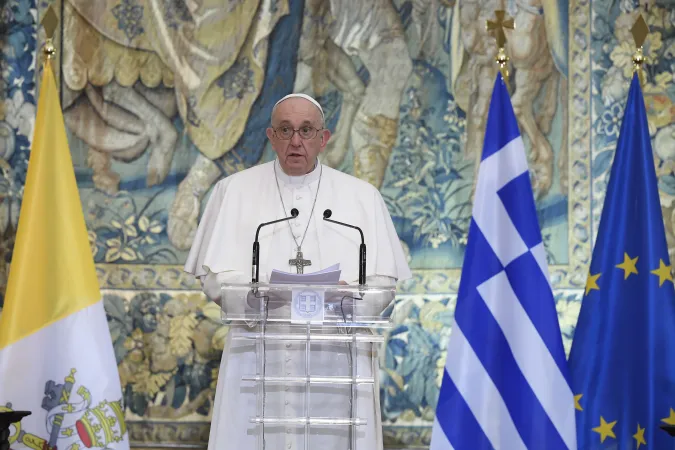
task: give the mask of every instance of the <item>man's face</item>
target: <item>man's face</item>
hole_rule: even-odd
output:
[[[289,98],[278,105],[272,117],[272,128],[268,128],[266,133],[279,160],[281,166],[285,173],[292,176],[297,176],[309,173],[314,167],[318,153],[323,152],[331,133],[323,127],[321,112],[309,101],[302,98]],[[289,139],[284,139],[284,134],[293,136]],[[305,138],[315,133],[315,137]]]

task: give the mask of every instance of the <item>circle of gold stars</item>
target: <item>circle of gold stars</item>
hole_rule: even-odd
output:
[[[600,442],[603,443],[608,438],[616,439],[616,435],[614,429],[618,422],[617,420],[609,422],[602,416],[600,416],[600,425],[591,429],[593,431],[599,434]],[[640,449],[641,445],[648,446],[644,435],[646,428],[637,423],[637,431],[632,436],[635,441],[636,449]],[[675,426],[675,410],[670,408],[668,417],[661,419],[661,422],[666,424]],[[584,394],[579,394],[574,396],[574,406],[577,411],[583,411],[580,401]]]
[[[624,253],[624,258],[622,263],[616,265],[616,268],[623,270],[624,280],[626,280],[633,274],[638,275],[638,270],[637,265],[639,258],[637,256],[632,258],[628,253]],[[650,273],[658,277],[659,281],[659,287],[662,287],[666,281],[673,282],[672,265],[664,263],[663,259],[659,259],[659,264],[658,268],[651,270]],[[586,282],[585,289],[585,296],[588,296],[591,291],[596,290],[600,291],[601,288],[598,282],[602,274],[601,272],[594,274],[589,272]]]

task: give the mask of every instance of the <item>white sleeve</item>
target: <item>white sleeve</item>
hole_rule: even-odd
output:
[[[204,276],[199,277],[202,284],[202,289],[208,298],[220,305],[221,291],[221,285],[224,283],[245,283],[250,281],[246,274],[240,271],[226,271],[215,273],[210,271]]]

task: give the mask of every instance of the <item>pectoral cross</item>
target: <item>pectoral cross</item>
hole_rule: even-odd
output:
[[[290,259],[289,262],[290,265],[295,266],[298,274],[304,274],[304,266],[311,266],[311,260],[307,260],[303,259],[303,255],[302,251],[298,248],[295,259]]]

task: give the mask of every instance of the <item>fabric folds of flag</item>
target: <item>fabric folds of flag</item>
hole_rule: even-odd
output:
[[[573,396],[569,384],[565,355],[549,278],[545,251],[540,231],[523,143],[504,81],[499,73],[493,89],[488,116],[483,152],[478,174],[473,210],[452,330],[432,434],[430,450],[528,449],[533,450],[576,449],[576,437]]]
[[[675,294],[644,101],[638,77],[634,75],[629,92],[598,230],[583,301],[576,329],[569,361],[571,384],[576,398],[578,443],[581,450],[602,449],[674,449],[675,441],[659,426],[675,424]]]
[[[101,448],[128,450],[129,445],[125,422],[120,381],[77,187],[54,77],[50,65],[46,63],[38,103],[34,136],[4,306],[0,319],[0,410],[27,410],[33,413],[21,421],[21,429],[14,428],[10,441],[12,448],[54,449]]]

